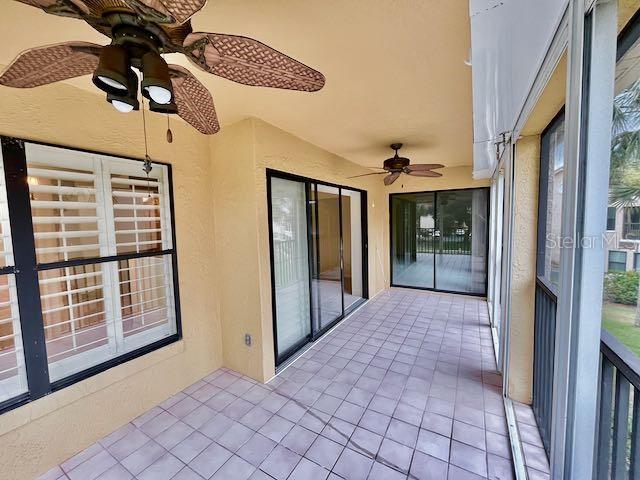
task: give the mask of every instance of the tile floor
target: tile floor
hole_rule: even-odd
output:
[[[500,390],[501,379],[496,370],[485,302],[475,298],[397,289],[393,289],[373,299],[334,329],[265,386],[227,369],[219,369],[40,477],[49,480],[165,479],[182,480],[223,479],[357,480],[513,478],[510,450]]]
[[[516,420],[522,446],[527,473],[530,480],[550,480],[550,468],[548,460],[533,411],[530,405],[514,402],[514,408],[516,416]]]

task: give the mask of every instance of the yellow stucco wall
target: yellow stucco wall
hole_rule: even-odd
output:
[[[390,188],[383,185],[381,176],[346,178],[371,171],[339,157],[260,120],[251,118],[230,126],[214,137],[202,136],[180,121],[172,121],[174,144],[165,142],[166,117],[152,114],[147,117],[150,156],[173,165],[175,213],[183,329],[184,337],[181,341],[107,371],[0,416],[0,470],[6,479],[32,479],[223,364],[259,380],[272,378],[274,370],[266,183],[266,168],[275,169],[368,191],[369,296],[373,296],[389,285],[389,242],[388,193],[395,191],[422,191],[487,185],[487,181],[472,181],[470,167],[445,168],[441,179],[405,177]],[[125,156],[142,157],[144,153],[141,114],[121,115],[97,96],[63,83],[30,90],[0,89],[0,134]],[[253,347],[244,346],[244,333],[253,334]]]
[[[327,182],[366,190],[368,195],[369,271],[369,292],[372,297],[384,288],[387,272],[383,272],[381,262],[376,259],[385,252],[384,219],[379,210],[385,210],[382,181],[376,177],[353,179],[347,177],[368,172],[364,168],[326,151],[258,119],[250,118],[225,129],[211,141],[215,218],[216,246],[220,306],[223,329],[223,348],[225,365],[261,381],[270,379],[275,373],[273,340],[266,169],[274,169]],[[247,347],[244,343],[245,332],[253,336],[253,347]]]
[[[402,176],[393,186],[385,187],[381,175],[352,179],[348,177],[371,171],[328,152],[258,119],[250,118],[226,128],[211,141],[215,222],[219,301],[223,328],[223,352],[225,365],[259,380],[267,380],[274,375],[274,363],[266,169],[273,169],[327,182],[366,190],[368,195],[369,294],[371,298],[389,285],[389,193],[489,186],[489,180],[473,180],[470,167],[443,168],[441,178],[421,178]],[[253,336],[253,347],[247,347],[244,343],[245,332]]]
[[[533,384],[533,359],[535,312],[536,252],[537,246],[539,173],[540,157],[540,134],[558,113],[564,104],[566,81],[566,54],[560,60],[529,117],[516,144],[515,164],[513,237],[512,242],[513,250],[511,280],[511,315],[509,326],[510,337],[508,375],[508,393],[511,398],[527,404],[531,403]]]
[[[7,480],[24,480],[31,479],[127,422],[164,399],[222,365],[221,332],[214,291],[217,272],[213,256],[213,228],[211,204],[209,140],[181,122],[173,122],[174,143],[170,145],[165,141],[166,117],[150,114],[148,121],[151,155],[154,159],[171,163],[173,167],[175,213],[183,330],[184,338],[179,342],[114,368],[0,416],[0,477]],[[140,157],[144,156],[141,115],[121,115],[96,96],[67,85],[57,84],[30,90],[0,89],[0,134],[121,155]]]
[[[511,284],[511,311],[509,333],[509,343],[510,355],[509,359],[508,394],[511,398],[524,403],[531,403],[532,390],[535,294],[538,192],[540,152],[540,136],[528,136],[519,140],[516,145],[516,151],[514,179],[514,206]]]

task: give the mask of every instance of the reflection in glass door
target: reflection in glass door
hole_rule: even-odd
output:
[[[307,342],[311,332],[309,286],[309,259],[307,237],[307,221],[305,183],[278,178],[271,178],[271,211],[272,253],[275,300],[275,309],[278,320],[276,327],[276,335],[277,351],[284,355]]]
[[[435,263],[436,279],[435,288],[440,290],[478,294],[486,294],[486,258],[488,242],[487,207],[488,201],[486,189],[470,189],[438,192],[436,198],[437,226],[437,244]]]
[[[435,196],[433,192],[391,195],[392,239],[392,260],[393,282],[398,285],[422,288],[434,288],[434,257],[436,241],[435,216]]]
[[[324,184],[295,176],[268,171],[269,216],[270,221],[272,289],[276,362],[280,364],[308,342],[314,340],[360,304],[367,297],[366,258],[366,196],[364,192]]]
[[[341,207],[343,258],[343,303],[345,311],[359,302],[364,298],[363,287],[363,260],[362,217],[362,207],[361,192],[341,188]]]
[[[312,224],[314,238],[316,246],[314,254],[315,271],[313,277],[313,291],[318,295],[318,321],[319,329],[323,329],[341,316],[343,312],[342,291],[342,271],[340,206],[340,190],[334,187],[315,184],[312,187],[315,193],[314,204],[315,213]]]
[[[442,191],[391,195],[391,245],[392,285],[482,295],[486,294],[488,231],[488,188]]]

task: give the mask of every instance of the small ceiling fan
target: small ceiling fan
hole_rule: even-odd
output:
[[[211,94],[187,69],[176,65],[168,65],[160,55],[164,53],[182,53],[198,68],[241,84],[313,92],[324,87],[325,79],[321,73],[258,41],[247,37],[214,33],[193,32],[189,19],[205,5],[207,0],[16,0],[25,4],[40,8],[47,13],[84,20],[96,30],[112,39],[111,44],[106,46],[76,41],[34,48],[20,54],[0,76],[0,85],[19,88],[30,88],[93,73],[93,83],[107,94],[107,99],[118,111],[127,112],[139,109],[138,92],[138,76],[132,68],[139,70],[142,78],[140,85],[143,95],[148,98],[150,111],[178,115],[203,134],[214,134],[220,129]]]
[[[410,159],[398,156],[398,150],[404,145],[401,143],[394,143],[389,146],[396,152],[394,156],[385,160],[383,164],[383,172],[377,172],[354,176],[349,178],[354,178],[372,175],[388,174],[384,179],[384,184],[388,186],[395,182],[399,177],[403,173],[414,176],[427,177],[442,177],[441,173],[433,171],[435,169],[444,168],[443,164],[410,164]]]

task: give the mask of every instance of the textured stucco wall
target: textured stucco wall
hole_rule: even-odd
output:
[[[211,141],[217,258],[217,263],[223,336],[224,364],[259,380],[269,379],[274,373],[273,329],[270,272],[266,169],[273,169],[323,181],[362,189],[368,192],[369,295],[373,296],[389,285],[389,221],[388,196],[390,192],[421,191],[488,186],[488,180],[472,180],[470,167],[444,168],[442,179],[403,177],[390,187],[384,187],[381,175],[352,179],[347,177],[369,172],[360,166],[322,149],[258,119],[250,118],[226,128]],[[244,343],[245,332],[253,336],[253,347],[247,347]]]
[[[532,376],[534,333],[535,285],[536,261],[538,189],[539,177],[540,136],[529,136],[521,139],[516,143],[514,194],[514,203],[515,207],[513,225],[511,296],[511,314],[509,330],[510,353],[508,394],[511,398],[524,403],[531,403],[532,391]]]
[[[165,141],[166,117],[152,114],[147,117],[151,158],[172,163],[183,333],[182,341],[114,368],[0,416],[0,477],[6,480],[28,480],[42,473],[138,415],[177,391],[187,386],[222,364],[221,332],[214,292],[216,272],[213,254],[213,229],[210,180],[211,174],[209,140],[180,121],[172,122],[175,141],[170,145]],[[139,157],[144,155],[141,115],[137,114],[120,115],[100,97],[63,83],[29,90],[18,90],[0,87],[0,134],[121,155]]]
[[[378,178],[347,179],[351,176],[368,172],[364,168],[326,151],[258,119],[250,118],[226,128],[211,141],[216,241],[218,263],[220,304],[224,335],[223,345],[225,365],[259,380],[266,380],[274,376],[274,361],[266,174],[266,168],[283,171],[327,182],[359,188],[368,191],[369,275],[369,291],[371,297],[385,287],[385,274],[376,254],[383,255],[384,230],[383,217],[378,210],[384,207],[382,181]],[[253,336],[253,347],[247,347],[244,343],[245,332]]]
[[[370,171],[257,119],[248,119],[226,128],[214,137],[202,136],[180,121],[172,121],[175,143],[168,145],[165,140],[166,118],[152,113],[147,119],[150,156],[173,164],[176,227],[184,340],[108,371],[0,416],[0,469],[7,480],[33,478],[223,364],[262,381],[274,375],[266,182],[266,167],[357,188],[368,191],[369,293],[371,297],[389,285],[389,265],[388,191],[419,191],[487,185],[485,181],[473,183],[469,167],[444,169],[445,179],[425,179],[405,178],[390,189],[383,186],[381,175],[354,179],[346,178]],[[58,84],[30,90],[0,89],[0,134],[125,156],[144,156],[141,114],[120,115],[100,97],[68,85]],[[244,333],[253,334],[253,347],[244,346]]]

